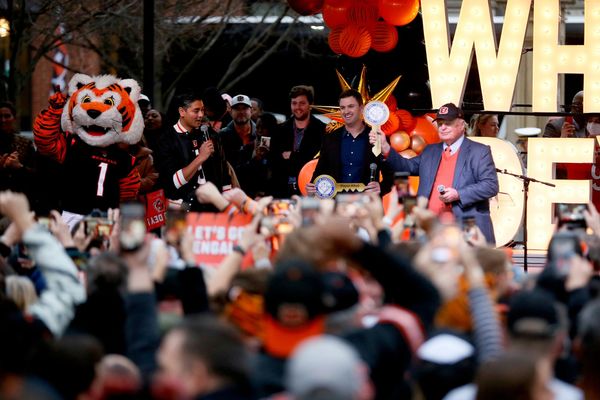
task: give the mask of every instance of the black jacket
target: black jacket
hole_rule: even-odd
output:
[[[298,151],[293,152],[294,142],[294,117],[290,118],[280,125],[278,130],[273,136],[271,140],[270,158],[273,170],[272,185],[274,196],[282,198],[291,197],[293,193],[288,186],[288,180],[291,176],[297,179],[300,171],[305,164],[317,156],[320,151],[326,125],[321,121],[311,114],[308,126],[304,129],[304,135],[300,144]],[[282,152],[291,151],[290,158],[286,160],[282,156]]]
[[[176,188],[172,178],[175,173],[189,164],[196,156],[194,152],[194,142],[199,149],[203,139],[203,135],[198,129],[188,133],[179,133],[173,128],[169,128],[160,138],[160,145],[155,158],[159,160],[159,179],[168,199],[182,199],[190,204],[192,211],[207,211],[196,201],[195,190],[198,186],[197,173],[183,186]],[[223,187],[232,184],[224,154],[218,135],[213,129],[209,130],[210,137],[214,144],[215,152],[202,164],[202,170],[207,180],[213,183],[221,191]]]
[[[320,175],[325,174],[332,176],[337,182],[341,181],[342,166],[341,153],[341,142],[342,136],[346,131],[345,127],[341,127],[330,133],[324,136],[321,148],[320,157],[311,180],[312,181]],[[381,155],[375,156],[372,151],[372,147],[367,140],[365,152],[365,161],[362,167],[362,179],[358,183],[369,184],[371,172],[369,164],[374,163],[377,165],[376,176],[382,173],[383,179],[380,183],[382,195],[389,192],[393,184],[393,178],[394,172],[383,160]],[[366,126],[361,135],[368,135],[371,128]]]

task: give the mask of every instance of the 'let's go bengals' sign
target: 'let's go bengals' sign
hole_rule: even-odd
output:
[[[193,251],[196,256],[196,264],[208,266],[216,266],[231,252],[233,247],[238,241],[246,226],[252,219],[252,215],[242,214],[231,216],[225,213],[192,213],[187,214],[186,220],[189,230],[193,236]]]

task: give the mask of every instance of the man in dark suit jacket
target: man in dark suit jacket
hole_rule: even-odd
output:
[[[273,135],[271,142],[270,155],[272,166],[272,188],[274,197],[287,198],[295,194],[300,194],[297,184],[298,175],[303,166],[319,153],[326,125],[314,116],[311,112],[311,106],[314,101],[314,91],[312,86],[299,85],[292,88],[289,95],[292,115],[285,121]]]
[[[324,174],[329,175],[334,178],[337,183],[365,183],[365,192],[388,193],[393,181],[393,173],[391,169],[382,167],[382,158],[373,154],[371,145],[369,141],[369,128],[362,119],[363,109],[363,100],[361,94],[352,88],[342,92],[339,97],[340,112],[345,124],[331,133],[324,136],[318,161],[311,182],[305,186],[309,195],[313,195],[317,192],[314,183],[315,178]],[[380,186],[379,177],[380,170],[384,178]],[[377,165],[372,173],[371,164]]]
[[[419,175],[418,196],[423,196],[429,199],[429,208],[439,214],[450,210],[459,224],[463,217],[474,217],[476,224],[484,235],[488,243],[494,244],[495,240],[489,207],[489,199],[498,193],[499,187],[496,170],[489,146],[472,141],[464,136],[466,126],[462,110],[450,103],[441,107],[437,113],[438,131],[441,143],[428,145],[420,155],[411,159],[405,159],[392,149],[382,134],[382,152],[386,162],[396,171],[406,171],[413,175]],[[373,134],[369,136],[371,144],[375,142],[377,136]],[[448,172],[453,168],[453,173]]]

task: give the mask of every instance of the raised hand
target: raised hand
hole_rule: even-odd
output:
[[[66,103],[67,99],[66,95],[59,91],[50,96],[50,97],[48,101],[51,108],[56,109],[62,109]]]
[[[24,232],[35,223],[33,214],[30,211],[29,203],[26,196],[21,193],[17,193],[10,191],[0,192],[0,213],[6,216],[15,223],[21,234]]]

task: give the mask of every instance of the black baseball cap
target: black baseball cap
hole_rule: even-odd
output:
[[[436,117],[434,121],[441,120],[450,121],[454,120],[458,118],[464,118],[464,114],[462,110],[453,103],[448,103],[441,106],[438,111]]]
[[[325,296],[325,288],[320,273],[316,271],[315,267],[300,259],[291,259],[275,266],[275,270],[268,283],[264,297],[265,319],[263,345],[268,354],[285,359],[302,340],[324,333],[325,327],[324,323],[327,310],[324,300]]]
[[[514,336],[519,337],[527,336],[532,337],[552,337],[560,327],[559,313],[552,295],[542,289],[535,289],[530,291],[524,290],[513,295],[509,303],[509,310],[507,316],[507,324],[509,332]]]
[[[324,333],[325,329],[325,317],[330,313],[347,309],[357,303],[359,299],[358,291],[346,274],[339,272],[319,272],[312,264],[300,259],[292,259],[276,264],[274,272],[268,283],[264,298],[265,319],[263,343],[268,353],[282,358],[289,356],[294,349],[302,340]]]

